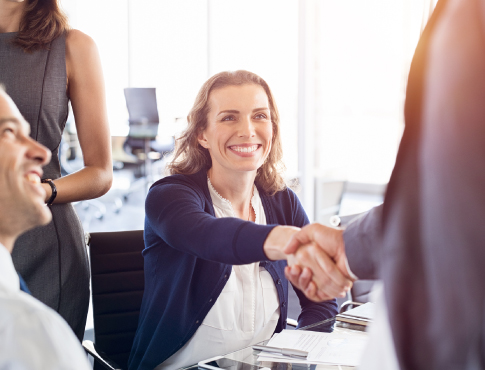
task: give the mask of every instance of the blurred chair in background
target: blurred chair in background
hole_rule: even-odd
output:
[[[133,183],[129,190],[125,195],[125,200],[130,193],[141,186],[145,186],[147,191],[152,179],[153,174],[152,167],[152,161],[160,160],[164,154],[171,152],[174,148],[174,141],[173,137],[165,137],[158,135],[159,129],[159,118],[157,105],[156,92],[156,88],[125,88],[124,91],[126,103],[129,115],[129,132],[126,140],[123,146],[126,151],[136,156],[144,165],[144,171],[142,177]]]
[[[315,178],[315,213],[314,220],[327,226],[331,226],[330,221],[331,216],[338,215],[339,213],[342,200],[345,190],[347,182],[342,180],[333,180],[321,178]]]

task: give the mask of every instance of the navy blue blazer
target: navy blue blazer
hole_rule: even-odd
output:
[[[309,221],[295,193],[288,188],[270,197],[258,186],[268,225],[259,225],[236,218],[216,218],[208,188],[206,169],[192,175],[175,175],[163,178],[152,186],[146,199],[145,246],[143,253],[145,264],[145,288],[138,327],[129,361],[129,369],[152,369],[178,351],[194,334],[219,296],[231,273],[233,265],[247,264],[261,261],[261,265],[270,273],[277,289],[281,313],[276,329],[277,333],[286,327],[288,296],[288,283],[284,275],[285,261],[269,261],[263,251],[263,244],[270,231],[277,225],[305,226]],[[336,300],[317,303],[308,300],[300,291],[295,289],[300,301],[302,311],[298,319],[300,327],[335,316],[337,312]]]

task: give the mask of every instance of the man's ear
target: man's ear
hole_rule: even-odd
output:
[[[198,138],[197,138],[200,145],[204,148],[209,149],[209,145],[207,140],[203,131],[199,133]]]

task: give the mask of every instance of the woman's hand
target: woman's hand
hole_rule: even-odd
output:
[[[286,260],[288,256],[284,252],[283,250],[290,240],[292,236],[298,232],[300,228],[292,226],[276,226],[268,235],[263,246],[264,254],[271,260]]]
[[[306,245],[300,246],[296,252],[288,257],[288,262],[289,266],[285,269],[285,274],[290,282],[299,289],[303,291],[308,298],[314,301],[320,301],[332,299],[336,297],[343,297],[352,286],[352,282],[348,280],[346,276],[340,272],[334,261],[317,244],[311,243]]]
[[[288,258],[289,267],[284,271],[288,279],[295,286],[304,292],[309,299],[316,301],[320,301],[345,296],[346,292],[350,289],[355,278],[348,269],[347,260],[345,254],[345,248],[342,235],[343,231],[339,229],[330,228],[317,224],[313,224],[306,226],[292,236],[292,238],[285,250],[286,253],[291,253],[293,256]]]
[[[330,228],[317,224],[311,224],[301,229],[290,226],[277,226],[269,233],[263,247],[266,256],[272,260],[288,260],[289,267],[285,270],[286,277],[294,286],[303,291],[308,298],[314,301],[321,301],[344,296],[351,287],[354,279],[350,276],[347,265],[342,234],[342,230]]]

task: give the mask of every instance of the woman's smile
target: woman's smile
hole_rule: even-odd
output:
[[[244,157],[249,157],[254,156],[259,149],[262,148],[262,144],[243,144],[239,145],[233,145],[228,147],[228,150],[229,149],[237,155]]]

